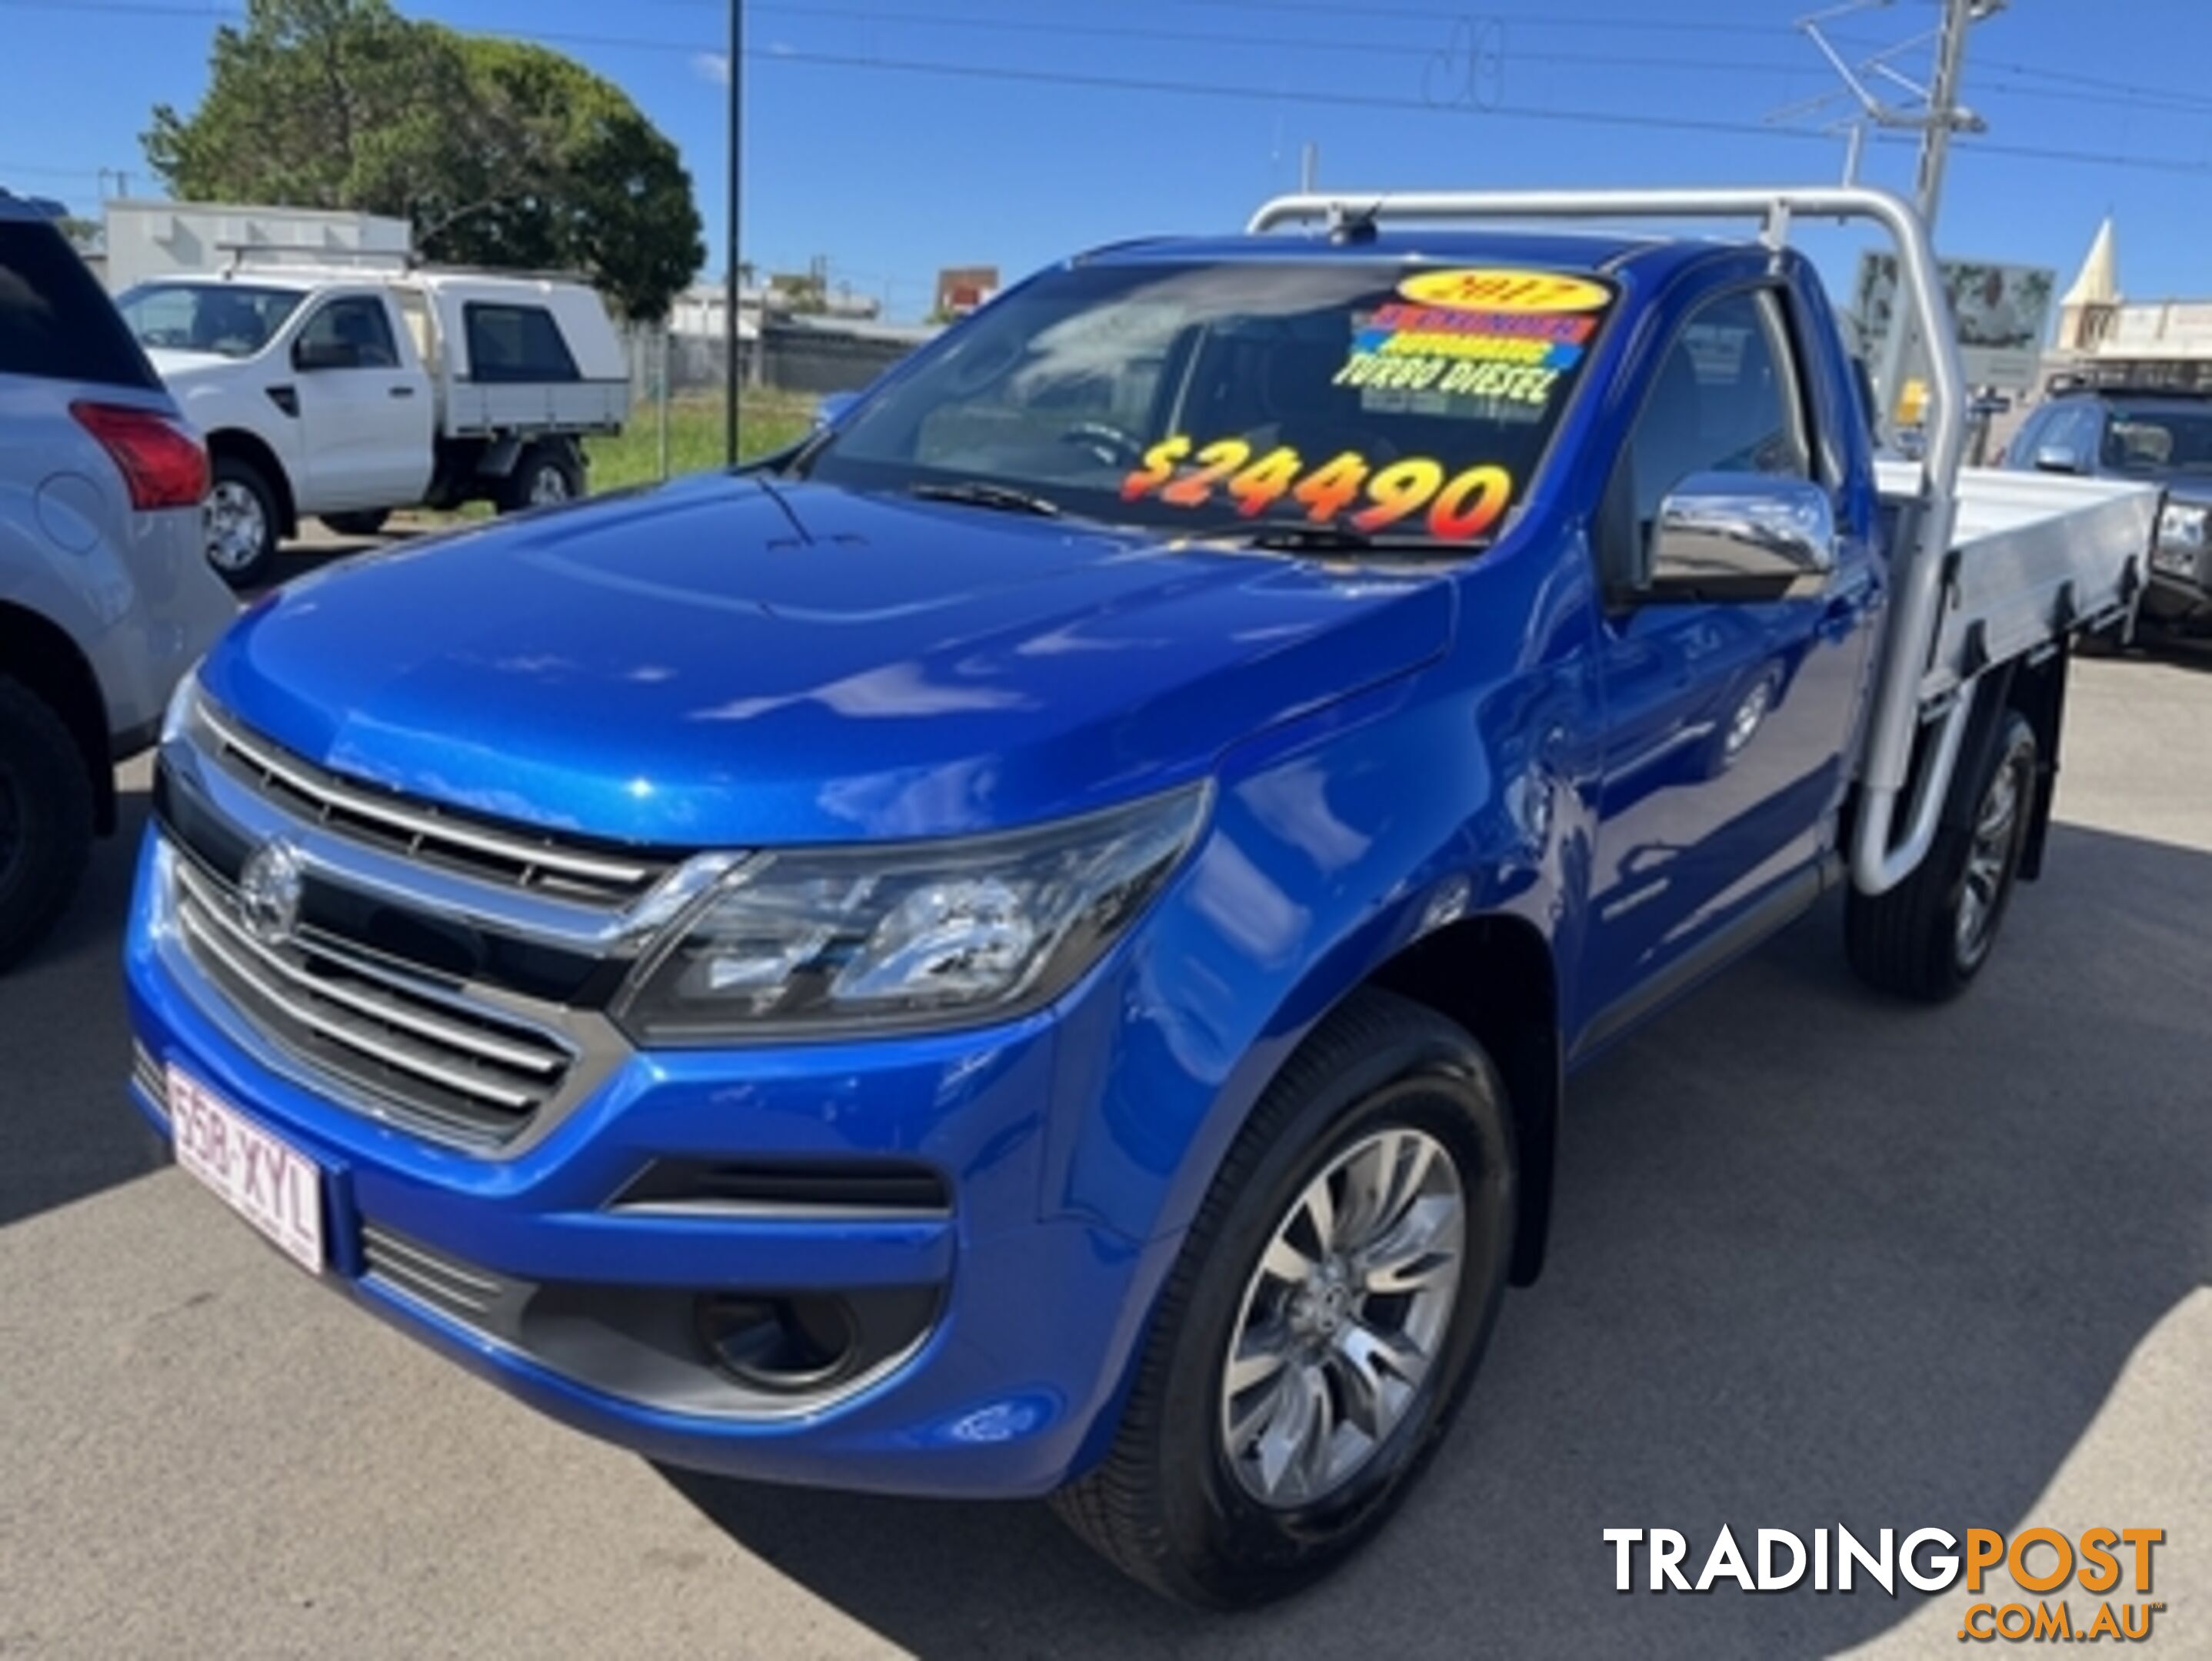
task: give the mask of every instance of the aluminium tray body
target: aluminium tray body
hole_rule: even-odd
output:
[[[1962,469],[1958,476],[1959,514],[1921,694],[1923,706],[1939,701],[1983,670],[2050,644],[2075,627],[2117,620],[2131,607],[2145,578],[2163,493],[2155,486],[2129,481],[1987,469]],[[1884,460],[1876,464],[1884,502],[1895,506],[1911,501],[1920,480],[1918,464]]]

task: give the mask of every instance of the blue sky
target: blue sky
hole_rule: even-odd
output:
[[[1731,183],[1835,178],[1844,146],[1815,117],[1770,125],[1774,113],[1838,84],[1792,22],[1814,0],[1502,0],[1486,12],[1440,0],[1342,5],[1310,0],[765,0],[748,6],[744,252],[770,269],[827,255],[834,276],[918,314],[939,264],[997,263],[1012,276],[1077,247],[1133,234],[1234,227],[1262,196],[1295,185],[1302,142],[1317,142],[1324,185],[1407,187]],[[2212,7],[2199,0],[2017,0],[1971,32],[1964,94],[1990,129],[1954,149],[1938,240],[1947,254],[2054,264],[2067,281],[2106,211],[2118,215],[2121,279],[2130,298],[2212,295],[2212,92],[2189,89],[2212,52]],[[156,100],[190,107],[204,85],[208,40],[231,0],[0,0],[8,92],[0,100],[0,184],[94,207],[105,169],[129,171],[138,194],[151,183],[137,138]],[[403,0],[408,15],[544,40],[619,82],[678,144],[695,179],[720,270],[725,167],[720,57],[727,0]],[[1933,29],[1935,0],[1896,0],[1830,26],[1859,53]],[[1910,142],[1869,143],[1865,177],[1909,189]],[[1929,58],[1924,47],[1896,60],[1917,75]],[[1844,251],[1820,249],[1839,277]]]

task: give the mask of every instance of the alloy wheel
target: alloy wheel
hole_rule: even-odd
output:
[[[1978,964],[1990,945],[1999,905],[2012,860],[2026,789],[2024,761],[2016,752],[2005,757],[1996,771],[1978,810],[1968,849],[1956,925],[1955,944],[1960,963],[1968,968]]]
[[[1417,1129],[1393,1128],[1370,1134],[1337,1155],[1301,1192],[1279,1222],[1247,1285],[1224,1362],[1218,1408],[1228,1461],[1244,1492],[1276,1509],[1308,1505],[1339,1491],[1370,1463],[1406,1419],[1444,1342],[1461,1288],[1468,1209],[1460,1171],[1446,1145]]]
[[[549,465],[538,468],[532,477],[527,499],[532,506],[555,505],[570,500],[571,494],[566,476],[559,468]]]
[[[235,572],[245,570],[261,556],[269,539],[267,520],[261,501],[252,490],[234,480],[222,480],[214,486],[204,503],[204,515],[208,559],[221,571]]]

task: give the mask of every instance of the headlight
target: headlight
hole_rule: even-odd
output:
[[[2158,539],[2160,543],[2195,550],[2202,549],[2206,543],[2208,510],[2201,506],[2175,504],[2165,506],[2160,515]]]
[[[642,958],[615,1011],[623,1026],[645,1045],[743,1040],[768,1034],[953,1025],[1032,1008],[1060,994],[1097,961],[1161,888],[1192,842],[1203,817],[1207,788],[1200,785],[1033,831],[940,843],[761,854],[736,868]]]

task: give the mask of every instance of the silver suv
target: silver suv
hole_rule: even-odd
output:
[[[233,616],[235,603],[202,557],[202,506],[208,478],[206,454],[99,285],[42,210],[0,192],[0,970],[17,961],[59,916],[76,891],[94,835],[113,830],[117,815],[112,763],[152,742],[173,687]]]

